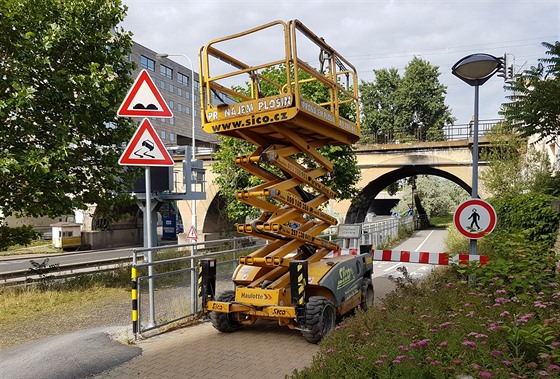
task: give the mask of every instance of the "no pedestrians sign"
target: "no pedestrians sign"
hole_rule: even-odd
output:
[[[454,224],[458,231],[464,236],[470,239],[479,239],[492,232],[496,225],[497,219],[497,215],[493,207],[486,201],[479,199],[470,199],[460,204],[455,212],[454,217]]]

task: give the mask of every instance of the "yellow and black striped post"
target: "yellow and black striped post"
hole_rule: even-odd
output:
[[[135,340],[138,332],[138,303],[137,280],[137,269],[133,266],[131,270],[131,276],[132,282],[131,280],[132,289],[131,287],[132,309],[132,330]]]
[[[213,300],[215,296],[216,278],[216,267],[217,263],[216,259],[212,258],[205,259],[201,259],[199,263],[198,276],[198,295],[202,301],[202,308],[204,312],[208,300]]]
[[[290,262],[290,276],[291,296],[292,304],[296,309],[297,318],[299,323],[304,322],[305,316],[306,289],[308,281],[308,262],[306,261],[298,260]]]

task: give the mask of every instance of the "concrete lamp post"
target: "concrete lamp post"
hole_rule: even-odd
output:
[[[473,169],[472,178],[472,198],[478,198],[478,134],[479,112],[479,86],[483,84],[504,66],[501,59],[491,55],[483,53],[475,53],[467,56],[461,59],[452,66],[452,74],[456,76],[468,84],[475,87],[474,110],[474,124],[472,154],[472,165]],[[470,246],[470,254],[477,255],[477,239],[471,239]]]

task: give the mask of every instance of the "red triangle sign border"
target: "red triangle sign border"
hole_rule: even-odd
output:
[[[150,121],[146,117],[138,127],[129,143],[122,154],[118,162],[119,165],[142,166],[173,166],[174,163],[173,159],[165,147]],[[143,135],[147,131],[153,140],[155,146],[154,147],[158,149],[163,158],[137,158],[133,157],[134,151]]]
[[[142,69],[126,96],[117,113],[118,117],[149,117],[172,118],[173,114],[150,76],[147,70]],[[131,104],[140,89],[145,82],[152,94],[155,98],[160,108],[156,109],[130,109]]]

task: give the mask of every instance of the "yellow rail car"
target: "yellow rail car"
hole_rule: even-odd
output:
[[[324,230],[337,223],[336,219],[322,211],[321,206],[336,194],[321,182],[321,177],[333,171],[333,165],[319,150],[326,145],[347,145],[356,142],[360,137],[358,83],[356,69],[330,46],[296,19],[289,22],[275,21],[253,29],[209,42],[200,52],[201,92],[203,128],[206,132],[242,139],[253,144],[256,150],[250,155],[237,157],[235,164],[263,180],[263,184],[237,192],[237,199],[262,210],[260,217],[252,223],[238,225],[238,232],[267,240],[267,245],[246,257],[242,257],[233,278],[237,290],[224,293],[215,300],[212,283],[207,283],[212,264],[203,263],[201,271],[202,298],[205,311],[209,312],[215,327],[220,331],[229,332],[262,318],[278,320],[279,324],[300,329],[307,341],[318,342],[334,325],[336,318],[360,306],[365,308],[373,302],[373,289],[371,282],[372,259],[370,254],[324,258],[331,252],[340,250],[339,245],[319,237]],[[254,62],[255,51],[259,51],[258,62]]]

